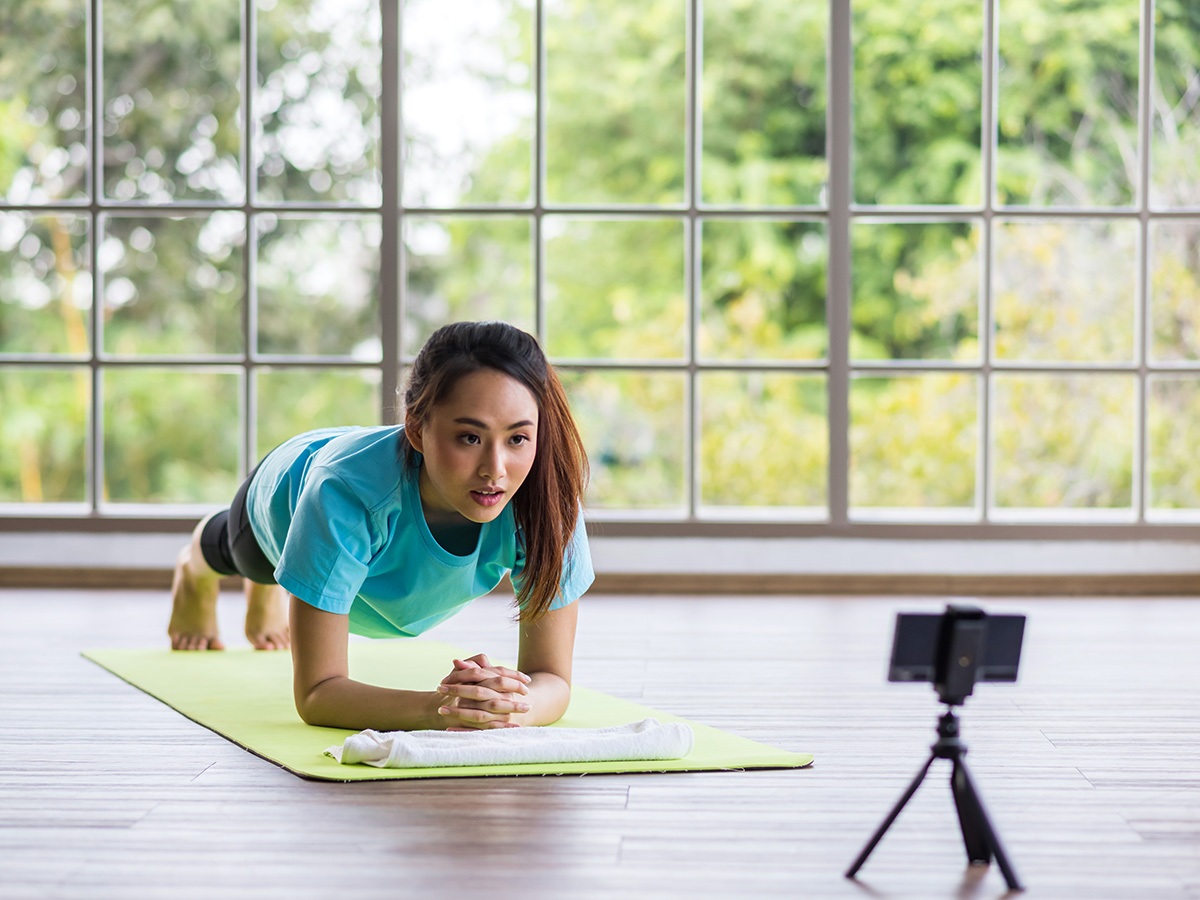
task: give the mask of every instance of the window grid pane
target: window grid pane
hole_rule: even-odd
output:
[[[102,133],[93,137],[102,143],[103,173],[97,173],[103,196],[112,200],[166,203],[178,200],[241,202],[246,192],[241,162],[244,131],[241,121],[241,0],[213,0],[209,3],[165,7],[151,0],[113,0],[100,4],[102,25],[100,46],[92,45],[100,53],[102,77],[97,123],[102,123]]]
[[[193,258],[189,277],[200,289],[228,291],[228,275],[238,279],[247,301],[241,304],[240,325],[235,324],[231,336],[165,351],[180,355],[173,363],[159,357],[160,347],[171,348],[171,343],[129,344],[132,353],[154,355],[154,376],[175,376],[177,379],[196,373],[210,378],[227,371],[230,353],[241,356],[240,394],[233,392],[241,451],[234,456],[239,473],[276,432],[286,430],[286,425],[261,423],[262,405],[277,403],[276,392],[296,392],[306,399],[311,392],[295,386],[306,380],[297,373],[310,370],[312,384],[333,384],[336,378],[349,379],[345,384],[363,384],[368,403],[373,403],[382,422],[395,416],[393,398],[381,396],[372,402],[370,386],[393,366],[409,358],[443,314],[447,318],[489,315],[494,305],[498,316],[535,330],[554,356],[568,362],[582,396],[597,410],[607,409],[615,389],[645,397],[648,410],[679,431],[684,448],[692,448],[679,455],[665,449],[654,451],[663,453],[672,485],[679,476],[697,488],[676,496],[673,486],[657,502],[664,521],[676,520],[676,500],[682,495],[686,517],[698,521],[727,518],[721,507],[734,506],[733,498],[722,494],[723,488],[705,480],[705,454],[721,453],[710,449],[725,428],[735,427],[719,418],[729,416],[730,404],[721,407],[725,413],[714,412],[714,387],[757,384],[759,398],[771,394],[770,402],[779,405],[775,393],[784,396],[786,391],[763,391],[762,385],[815,380],[837,394],[836,383],[851,375],[858,385],[875,384],[874,403],[896,403],[877,391],[914,384],[976,384],[981,386],[980,420],[976,423],[974,441],[979,478],[975,487],[983,503],[978,507],[979,522],[1036,522],[1045,520],[1039,515],[1013,516],[1014,503],[1006,488],[995,496],[993,488],[1007,478],[1008,464],[995,450],[1004,433],[1013,386],[1030,387],[1049,383],[1077,384],[1080,397],[1104,393],[1105,385],[1122,385],[1105,400],[1118,405],[1110,422],[1099,422],[1097,428],[1116,428],[1121,433],[1112,452],[1125,460],[1109,471],[1110,496],[1096,504],[1135,512],[1135,521],[1144,523],[1143,507],[1162,512],[1185,511],[1192,502],[1181,495],[1166,497],[1161,488],[1166,473],[1188,461],[1171,458],[1173,443],[1161,437],[1164,409],[1188,392],[1161,379],[1184,379],[1185,385],[1200,376],[1200,360],[1192,345],[1196,329],[1181,320],[1179,310],[1196,305],[1186,302],[1192,295],[1190,255],[1162,249],[1190,248],[1191,225],[1181,213],[1146,207],[1152,169],[1145,155],[1150,149],[1153,128],[1156,202],[1163,203],[1173,184],[1162,180],[1171,169],[1161,161],[1165,125],[1146,105],[1150,72],[1167,87],[1191,50],[1187,41],[1177,33],[1181,27],[1167,21],[1154,45],[1150,61],[1143,59],[1140,90],[1131,93],[1142,98],[1141,109],[1131,113],[1127,107],[1117,107],[1125,101],[1131,84],[1129,47],[1137,44],[1128,34],[1128,8],[1137,4],[1133,0],[1107,0],[1124,24],[1111,34],[1088,32],[1090,42],[1114,48],[1108,68],[1093,74],[1113,90],[1118,85],[1125,93],[1115,99],[1112,96],[1089,96],[1091,115],[1107,106],[1118,110],[1118,127],[1106,139],[1112,145],[1082,144],[1085,156],[1060,160],[1047,174],[1051,187],[1040,194],[1027,184],[1012,189],[999,185],[1000,193],[1010,200],[1026,196],[1046,209],[997,208],[990,189],[984,191],[984,207],[846,207],[835,211],[810,208],[792,220],[780,214],[779,196],[784,203],[820,202],[825,196],[837,196],[832,186],[828,195],[803,194],[789,196],[758,191],[749,170],[764,164],[770,178],[771,157],[755,157],[753,148],[734,149],[741,186],[728,191],[709,189],[699,158],[713,151],[699,116],[684,113],[691,109],[681,98],[699,98],[701,85],[737,83],[721,80],[721,52],[715,45],[706,53],[705,63],[713,66],[712,72],[701,67],[698,22],[691,21],[693,11],[717,18],[736,7],[713,3],[707,12],[703,4],[662,0],[656,27],[666,42],[654,46],[673,46],[674,61],[665,57],[647,62],[638,47],[620,45],[614,59],[625,60],[625,54],[644,68],[640,69],[653,86],[654,108],[663,114],[646,130],[648,145],[674,159],[670,166],[655,168],[651,154],[644,170],[627,183],[602,188],[596,174],[620,161],[595,156],[563,157],[561,148],[553,143],[571,117],[547,119],[556,102],[561,114],[563,97],[570,97],[569,40],[581,14],[586,19],[591,6],[579,2],[569,14],[564,4],[542,4],[542,21],[529,14],[533,6],[524,0],[496,0],[497,21],[526,17],[526,31],[511,43],[530,63],[531,71],[499,71],[505,91],[533,91],[535,104],[541,104],[532,117],[535,162],[532,203],[522,202],[520,185],[510,179],[484,187],[480,200],[490,207],[463,207],[459,212],[470,216],[461,246],[452,240],[448,256],[431,256],[414,244],[404,245],[408,237],[380,246],[377,261],[367,262],[364,269],[370,284],[366,290],[368,308],[357,328],[364,341],[334,349],[271,340],[272,329],[288,318],[274,308],[270,292],[262,292],[277,264],[263,261],[260,244],[263,235],[255,233],[260,221],[288,219],[287,212],[316,222],[323,220],[318,207],[326,203],[364,202],[368,211],[379,200],[371,185],[382,182],[385,197],[397,173],[379,169],[380,154],[368,149],[361,158],[366,161],[365,169],[349,160],[331,162],[332,168],[314,165],[307,170],[325,173],[314,181],[309,177],[304,188],[313,195],[302,198],[309,205],[285,206],[282,196],[273,197],[262,179],[271,175],[271,169],[257,170],[269,156],[260,123],[269,106],[271,115],[280,115],[274,94],[270,104],[257,94],[255,100],[240,105],[253,109],[255,121],[247,128],[239,123],[232,141],[225,135],[231,121],[228,113],[217,114],[216,107],[238,106],[245,86],[237,73],[250,60],[249,70],[255,72],[256,54],[275,53],[279,60],[290,59],[301,65],[303,54],[272,47],[270,30],[300,9],[291,0],[226,0],[235,13],[202,29],[197,28],[190,39],[196,48],[195,60],[201,61],[198,71],[182,67],[174,81],[220,76],[222,85],[211,91],[214,110],[199,110],[204,121],[197,120],[198,146],[172,149],[138,147],[146,154],[128,159],[117,158],[122,168],[90,174],[96,186],[111,182],[112,198],[95,197],[86,215],[76,214],[66,199],[78,194],[64,194],[50,184],[54,165],[40,169],[43,186],[23,195],[7,187],[0,194],[0,217],[24,216],[35,203],[40,218],[55,217],[72,222],[72,213],[80,228],[69,229],[77,245],[73,251],[79,258],[71,270],[76,273],[70,300],[84,323],[108,321],[108,335],[83,333],[83,345],[78,340],[67,341],[62,348],[51,342],[52,352],[78,354],[82,346],[95,372],[109,375],[111,385],[135,385],[137,366],[127,368],[134,360],[126,356],[126,339],[120,337],[123,312],[131,303],[130,284],[138,296],[162,293],[159,288],[143,288],[137,277],[138,258],[113,263],[100,243],[104,229],[98,228],[100,220],[111,213],[136,219],[144,203],[166,204],[153,217],[170,208],[174,223],[193,216],[240,216],[249,225],[250,242],[235,254],[246,254],[242,262],[219,265]],[[913,316],[933,329],[934,339],[908,336],[909,343],[896,343],[897,351],[878,357],[870,352],[855,352],[863,347],[856,328],[846,335],[847,345],[822,347],[819,332],[827,339],[834,325],[810,314],[807,321],[814,323],[812,341],[807,337],[776,346],[755,347],[754,314],[764,308],[744,304],[740,309],[722,308],[722,319],[713,319],[710,307],[720,295],[722,272],[731,268],[727,260],[715,266],[703,262],[705,230],[715,237],[738,227],[729,217],[741,219],[742,227],[756,228],[755,219],[769,219],[764,225],[798,237],[797,247],[821,239],[832,222],[864,220],[853,228],[876,227],[864,223],[872,216],[891,217],[900,229],[914,232],[947,224],[949,211],[957,228],[967,228],[957,290],[965,292],[966,306],[951,311],[957,337],[948,338],[945,322],[918,307]],[[975,314],[979,318],[978,334],[993,335],[995,324],[1011,319],[1011,308],[1000,292],[1013,292],[1007,274],[1012,263],[1007,259],[1004,229],[1011,226],[1035,232],[1052,226],[1123,234],[1119,254],[1094,247],[1085,256],[1120,260],[1123,275],[1122,288],[1114,294],[1109,309],[1116,310],[1116,319],[1095,333],[1107,334],[1112,346],[1081,350],[1078,338],[1088,327],[1077,322],[1081,310],[1068,308],[1043,329],[1043,340],[1081,352],[1063,353],[1013,349],[1004,342],[992,347],[990,338],[971,351],[978,342],[970,321]],[[561,241],[562,225],[604,220],[608,202],[648,204],[644,208],[624,208],[619,219],[632,239],[609,241],[614,256],[605,265],[615,274],[602,280],[604,299],[613,328],[606,339],[604,327],[574,327],[572,315],[564,316],[556,298],[591,264],[592,275],[596,274],[595,262],[584,257],[589,242],[576,240],[573,250]],[[1000,107],[994,105],[987,87],[994,82],[998,60],[1006,53],[1006,46],[1017,56],[1022,45],[1015,38],[1005,37],[1013,23],[994,20],[992,10],[985,10],[980,56],[984,67],[978,80],[981,130],[984,133],[975,164],[985,186],[997,183],[997,171],[1015,184],[1024,170],[1012,167],[1021,143],[1006,131],[1004,90],[1001,91]],[[163,89],[141,84],[133,92],[117,93],[113,80],[124,39],[110,33],[102,38],[98,30],[87,35],[94,61],[94,71],[104,73],[98,88],[92,91],[90,119],[103,127],[109,114],[108,132],[88,136],[98,165],[106,146],[118,157],[114,143],[124,122],[139,109],[156,109],[155,103],[182,106],[180,91],[196,93],[184,82],[167,84]],[[645,282],[674,281],[664,273],[654,274],[640,265],[631,247],[658,242],[646,237],[672,220],[656,213],[650,203],[676,203],[682,198],[687,210],[682,242],[678,231],[665,244],[671,246],[667,267],[683,279],[661,289],[664,300],[656,305],[652,288],[648,300],[640,296],[639,288]],[[511,279],[504,287],[526,297],[532,290],[533,312],[522,314],[522,301],[516,295],[498,305],[481,304],[451,284],[449,263],[465,260],[470,267],[476,261],[481,279]],[[93,430],[92,459],[84,469],[102,471],[121,458],[106,459],[124,446],[116,434],[99,434],[101,407],[113,407],[116,387],[101,395],[84,392],[85,428]],[[387,132],[387,105],[400,106],[400,80],[372,87],[372,67],[356,70],[357,85],[367,92],[358,108],[364,115],[366,141],[373,141],[374,89],[383,110],[384,132]],[[921,282],[932,282],[925,297],[937,296],[937,279],[948,277],[946,261],[901,270],[908,274],[893,284],[896,299],[890,302],[910,305]],[[0,373],[43,372],[52,376],[52,359],[40,345],[0,349]],[[394,219],[452,231],[456,226],[444,217],[454,211],[435,206],[375,207],[385,218],[385,235]],[[944,190],[870,191],[870,198],[853,189],[862,201],[920,203],[973,203],[970,193],[947,196]],[[854,51],[848,32],[838,27],[837,3],[831,3],[830,68],[848,70],[869,62],[851,57]],[[850,158],[849,147],[870,140],[870,135],[830,126],[829,180],[831,185],[840,177],[837,168]],[[822,278],[829,305],[848,304],[851,296],[850,281],[837,273],[851,269],[829,260],[814,284]],[[1076,191],[1086,202],[1127,202],[1137,196],[1138,204],[1123,211],[1064,207],[1064,184],[1077,174],[1087,189]],[[86,125],[87,115],[79,122],[63,110],[56,111],[61,142],[69,164],[77,165],[75,148]],[[824,458],[816,446],[805,446],[806,460],[797,460],[798,465],[809,465],[815,456],[826,476],[826,482],[813,488],[828,503],[839,496],[830,491],[828,479],[840,470],[845,471],[848,461]],[[1086,154],[1120,156],[1119,172],[1127,187],[1090,181],[1094,167]],[[409,336],[398,359],[379,353],[378,322],[395,322]],[[849,503],[874,489],[861,484],[833,508],[826,510],[821,521],[859,521]],[[134,227],[123,239],[127,256],[159,252],[156,240],[150,241]],[[522,154],[530,154],[529,144],[520,145],[521,127],[516,128],[517,144],[510,148],[508,168],[495,171],[502,180],[509,171],[519,180]],[[899,522],[926,523],[931,510],[949,509],[938,500],[911,501],[911,518],[900,517]],[[398,31],[385,30],[382,36],[384,69],[401,57]],[[102,21],[117,20],[139,5],[120,0],[99,3]],[[608,496],[636,498],[627,504],[606,503],[617,515],[622,508],[636,514],[643,487],[615,489]],[[401,257],[407,252],[408,278],[387,289],[388,278],[371,278],[369,271],[401,268]],[[742,511],[747,518],[778,522],[773,501]],[[820,415],[826,429],[831,421],[845,422],[851,428],[857,414],[851,409],[849,415],[827,408]],[[698,178],[686,177],[683,157],[677,151],[686,146],[694,153]],[[550,198],[563,203],[579,204],[545,213],[541,204],[550,177]],[[743,293],[770,290],[771,280],[743,279]],[[411,307],[421,284],[428,280],[432,290],[425,307]],[[67,108],[81,96],[82,88],[57,87]],[[288,95],[282,76],[263,71],[263,82],[272,81],[277,94]],[[366,186],[359,188],[326,186],[343,168],[349,172],[347,183]],[[982,267],[977,298],[970,300],[972,286],[964,273]],[[970,54],[969,47],[939,45],[939,53],[965,58]],[[172,247],[187,246],[195,254],[199,238],[171,243],[162,252],[171,252]],[[741,208],[711,209],[703,201],[745,203]],[[258,183],[264,191],[245,202],[244,186]],[[818,170],[823,157],[817,153],[812,184],[820,184],[825,174]],[[555,82],[550,82],[544,66],[547,51],[552,57]],[[87,262],[88,255],[102,263],[93,282]],[[405,199],[435,198],[434,190],[405,194]],[[820,97],[830,121],[838,114],[828,98]],[[595,130],[597,110],[578,110],[593,117],[581,126]],[[103,295],[106,306],[90,309],[92,293]],[[1028,137],[1028,129],[1037,125],[1029,116],[1018,123]],[[826,255],[840,245],[831,237],[823,247]],[[962,8],[978,19],[978,5],[965,3]],[[162,501],[171,502],[170,489],[155,490]],[[951,506],[958,509],[966,487],[955,494]],[[838,435],[825,435],[823,447],[838,443]],[[1004,215],[1006,224],[992,222],[991,211]],[[792,302],[781,294],[772,295],[771,303]],[[882,499],[905,492],[883,488]],[[1008,156],[997,156],[997,134]],[[71,375],[72,384],[88,371],[80,368]],[[1046,266],[1045,278],[1055,278],[1055,265]],[[968,170],[973,164],[968,158],[954,163]],[[801,504],[789,499],[788,506],[810,506],[808,495]],[[1045,252],[1044,241],[1034,245],[1031,253]],[[615,223],[603,230],[615,234],[623,229]],[[1033,404],[1052,402],[1046,397],[1028,399]],[[522,101],[513,100],[518,123]],[[620,322],[634,323],[622,336]],[[333,353],[332,357],[305,356],[314,352]],[[376,10],[369,0],[360,3],[362,9]],[[1038,297],[1037,291],[1015,291],[1028,297]],[[468,190],[457,192],[469,202],[473,195]],[[1179,128],[1192,128],[1195,114]],[[1178,208],[1181,201],[1172,196],[1167,202]],[[95,496],[103,510],[114,508]],[[215,269],[220,288],[213,288],[213,271]],[[715,40],[716,31],[704,35],[705,41]],[[267,344],[256,346],[265,330]],[[696,105],[708,109],[711,97]],[[701,385],[710,385],[707,402]],[[684,404],[682,413],[673,412],[677,403]],[[970,30],[956,34],[960,43]],[[320,194],[323,187],[330,187],[329,197]],[[380,177],[372,181],[371,170],[374,167]],[[794,518],[794,522],[808,519],[807,513]],[[185,118],[198,110],[181,110]],[[216,132],[207,116],[216,117]],[[237,317],[239,312],[227,311],[225,317]],[[155,329],[152,319],[141,327]],[[316,19],[305,20],[305,26],[314,26]],[[713,322],[721,321],[721,329],[713,330]],[[223,334],[232,324],[222,321]],[[993,505],[998,499],[1001,508],[993,513]],[[1148,216],[1149,228],[1138,219]],[[136,394],[132,387],[120,396]],[[328,378],[320,374],[322,368],[330,372]],[[72,498],[76,488],[65,489]],[[592,451],[605,458],[605,450]],[[1036,180],[1038,172],[1025,173]],[[351,312],[356,322],[361,312]],[[730,334],[745,343],[743,348]],[[179,498],[182,503],[197,498]],[[645,518],[645,510],[634,517]],[[1151,39],[1142,35],[1145,46]],[[823,72],[813,78],[824,80]],[[390,345],[385,334],[384,349]],[[613,456],[622,466],[627,462]],[[382,295],[378,284],[386,285]],[[224,259],[224,250],[215,251]],[[526,261],[533,260],[525,270]]]

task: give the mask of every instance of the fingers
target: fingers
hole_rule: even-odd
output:
[[[501,666],[492,665],[485,654],[481,653],[467,660],[453,660],[456,672],[478,669],[488,669],[497,673],[529,683],[531,680],[530,676],[517,670]]]
[[[459,684],[472,683],[484,685],[498,691],[527,693],[527,686],[531,681],[530,676],[516,670],[498,666],[485,667],[473,666],[466,668],[457,668],[462,661],[454,660],[456,669],[443,679],[442,684]]]
[[[447,727],[489,728],[510,726],[519,727],[514,723],[510,722],[509,715],[466,706],[444,706],[439,709],[439,714],[451,720]]]
[[[439,692],[458,699],[457,708],[473,708],[498,713],[527,712],[532,708],[529,703],[513,698],[510,693],[500,693],[478,685],[442,685],[438,687]]]
[[[499,728],[517,728],[522,727],[515,723],[492,722],[482,725],[469,727],[463,726],[448,727],[443,730],[450,732],[469,732]]]
[[[532,680],[531,676],[520,671],[499,666],[494,666],[491,670],[506,678],[516,681],[524,685],[528,685]]]
[[[499,694],[513,694],[526,695],[530,692],[528,686],[523,682],[509,678],[499,677],[492,677],[484,675],[475,680],[456,680],[446,679],[439,687],[439,691],[443,688],[457,688],[470,686]],[[469,692],[464,694],[453,690],[441,692],[454,694],[460,696],[469,696]]]

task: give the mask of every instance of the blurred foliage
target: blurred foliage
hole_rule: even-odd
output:
[[[683,204],[686,90],[685,5],[677,0],[645,0],[617,3],[600,0],[552,0],[545,5],[547,199],[552,203],[604,203]]]
[[[106,195],[117,200],[239,200],[244,190],[239,161],[243,143],[239,121],[241,94],[240,5],[237,0],[203,0],[182,5],[164,0],[124,0],[102,4],[103,28],[103,172],[101,176]]]
[[[1131,205],[1138,180],[1137,123],[1140,4],[1126,0],[1005,0],[999,11],[999,79],[997,193],[1001,202],[1017,205],[1085,207]]]
[[[1000,507],[1081,508],[1128,508],[1132,501],[1132,456],[1134,440],[1136,378],[1123,375],[1022,375],[994,374],[993,471],[995,504]]]
[[[335,371],[318,369],[269,367],[257,370],[257,438],[251,466],[286,439],[312,428],[351,425],[380,425],[380,372],[375,369],[356,371]]]
[[[703,359],[821,359],[827,355],[828,343],[825,315],[827,245],[824,223],[713,219],[701,223],[701,303],[698,356]]]
[[[243,348],[243,250],[245,243],[245,217],[241,212],[222,211],[211,215],[175,218],[112,214],[104,218],[99,255],[104,285],[103,310],[105,351],[118,355],[242,354]]]
[[[1152,379],[1149,384],[1147,417],[1149,462],[1148,469],[1148,505],[1157,510],[1200,508],[1200,475],[1194,462],[1195,449],[1200,441],[1200,380],[1160,376]]]
[[[382,194],[379,167],[379,99],[381,84],[381,25],[377,0],[325,0],[302,2],[295,0],[257,0],[257,85],[255,108],[259,131],[255,161],[259,199],[264,202],[289,202],[379,204]]]
[[[976,375],[926,374],[907,377],[852,379],[850,397],[850,503],[852,507],[925,507],[970,508],[976,503],[979,380]]]
[[[851,314],[853,333],[851,352],[852,359],[948,359],[973,362],[979,359],[978,336],[981,232],[977,224],[966,222],[929,224],[865,222],[860,220],[851,227]]]
[[[1200,152],[1200,84],[1197,77],[1198,60],[1197,47],[1200,42],[1200,5],[1191,0],[1157,0],[1155,7],[1155,43],[1152,117],[1153,142],[1150,197],[1152,202],[1165,206],[1200,206],[1200,171],[1195,164]]]
[[[319,217],[265,214],[256,217],[258,260],[255,276],[258,304],[258,350],[265,354],[347,356],[367,362],[382,359],[379,317],[379,252],[382,228],[378,215],[327,215]]]
[[[1172,220],[1152,223],[1150,228],[1151,288],[1152,356],[1163,361],[1194,361],[1200,359],[1200,276],[1200,221]]]
[[[0,368],[0,494],[0,502],[83,503],[87,501],[85,475],[87,468],[87,422],[90,416],[91,372],[85,365],[70,369],[23,368],[7,365]]]
[[[405,223],[405,286],[406,308],[403,353],[413,357],[435,329],[448,322],[470,320],[503,320],[532,333],[537,329],[534,321],[532,231],[529,219],[492,216],[484,218],[407,216]],[[477,277],[469,281],[459,276],[460,271],[469,267]]]
[[[705,203],[756,206],[821,204],[829,169],[825,157],[826,131],[826,51],[828,19],[826,4],[761,2],[757,0],[704,0],[701,91],[702,153],[700,169],[702,198]]]
[[[467,191],[478,204],[523,204],[531,202],[535,105],[534,90],[534,1],[527,0],[403,0],[404,177],[401,191],[405,206],[453,206]],[[483,156],[490,161],[485,173],[477,164]]]
[[[1040,221],[1032,222],[998,222],[995,227],[993,272],[996,358],[1000,360],[1110,362],[1133,362],[1137,287],[1137,223],[1133,221]]]
[[[683,477],[685,456],[686,382],[682,373],[593,371],[563,370],[561,376],[590,456],[592,493],[606,505],[626,509],[663,509],[681,511],[687,507]]]
[[[545,0],[547,204],[541,232],[547,349],[559,360],[678,361],[688,357],[687,265],[694,265],[699,296],[698,357],[711,362],[827,359],[825,189],[827,4],[763,0],[709,0],[702,8],[697,190],[702,203],[759,208],[813,205],[814,215],[700,217],[696,260],[686,259],[686,5],[676,0],[601,5],[595,0]],[[169,218],[113,211],[93,234],[86,215],[0,212],[0,352],[61,355],[63,369],[0,369],[0,499],[83,501],[91,373],[83,363],[92,347],[92,241],[100,262],[102,351],[137,358],[243,352],[241,278],[250,266],[258,293],[257,352],[378,359],[378,214],[263,214],[247,224],[239,209]],[[980,331],[981,227],[948,209],[944,222],[857,218],[852,231],[851,359],[980,361],[982,340],[993,340],[997,360],[1133,362],[1137,256],[1135,228],[1124,222],[998,219],[992,264],[994,321]],[[595,462],[593,505],[672,510],[684,505],[690,404],[699,416],[699,497],[706,507],[824,507],[828,441],[824,376],[701,371],[693,399],[680,373],[565,370],[564,376]],[[1004,0],[999,9],[998,202],[1088,208],[1132,203],[1137,182],[1138,4],[1132,0]],[[237,0],[107,0],[100,171],[92,179],[110,199],[243,202],[240,27]],[[860,205],[981,203],[982,5],[976,0],[856,0],[853,6],[853,196]],[[466,17],[430,0],[408,0],[405,19],[406,203],[448,207],[529,201],[533,158],[533,16],[529,0],[478,1]],[[257,0],[256,199],[273,203],[378,204],[379,0]],[[1127,507],[1132,500],[1134,377],[994,375],[992,495],[1002,507]],[[27,0],[0,8],[0,199],[25,205],[88,198],[84,0]],[[105,370],[106,495],[114,499],[216,501],[236,480],[240,389],[233,375],[124,367]],[[856,507],[970,507],[978,493],[978,375],[855,378],[851,394],[851,501]],[[446,319],[495,317],[533,328],[534,251],[530,218],[439,215],[405,214],[405,353]],[[1156,0],[1151,201],[1160,207],[1200,206],[1200,7],[1190,0]],[[1152,361],[1200,360],[1200,219],[1151,222],[1150,347]],[[258,373],[258,451],[298,428],[379,418],[369,372],[274,368]],[[1154,379],[1147,402],[1150,503],[1157,508],[1200,506],[1200,473],[1190,461],[1197,433],[1195,378]],[[555,214],[554,203],[661,206],[662,218]]]
[[[0,203],[39,203],[87,198],[88,147],[86,141],[87,105],[86,54],[87,38],[87,0],[28,0],[0,4]]]
[[[879,0],[853,3],[854,74],[854,198],[862,204],[977,204],[981,201],[982,175],[980,147],[981,115],[983,4],[975,0],[907,0],[895,4]],[[1039,0],[1005,0],[1005,14],[1021,15]]]
[[[678,219],[568,219],[555,217],[544,220],[545,256],[546,351],[552,356],[572,358],[608,358],[641,360],[680,359],[685,356],[686,306],[684,286],[684,229]]]
[[[741,508],[750,507],[795,507],[821,510],[827,504],[828,408],[826,379],[823,375],[717,372],[700,374],[700,503],[704,506]]]
[[[90,310],[92,303],[89,220],[86,216],[60,215],[35,216],[25,213],[0,213],[0,353],[67,354],[86,357],[90,347]]]
[[[103,371],[104,469],[102,500],[117,502],[172,502],[229,503],[237,487],[240,436],[239,413],[242,375],[238,372],[207,369],[120,367]]]

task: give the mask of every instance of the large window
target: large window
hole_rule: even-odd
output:
[[[405,365],[437,325],[464,318],[502,318],[536,333],[562,373],[592,458],[591,515],[636,532],[735,532],[748,526],[818,534],[1175,533],[1200,518],[1200,169],[1200,13],[1183,0],[582,0],[29,0],[0,11],[0,500],[11,527],[99,518],[119,526],[185,516],[228,499],[250,465],[287,435],[315,426],[393,422]]]

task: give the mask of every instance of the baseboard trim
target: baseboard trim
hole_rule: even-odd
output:
[[[996,575],[986,574],[728,574],[612,574],[598,575],[593,591],[618,594],[785,595],[1058,596],[1191,596],[1200,594],[1200,573],[1056,574]]]
[[[984,596],[1200,596],[1200,573],[1036,574],[998,575],[982,574],[806,574],[598,573],[592,594],[716,595],[863,595]],[[172,572],[166,569],[98,567],[0,566],[0,588],[170,590]],[[236,590],[240,586],[236,578],[223,579],[222,588]]]
[[[173,573],[170,569],[143,568],[101,567],[13,566],[0,566],[0,588],[73,589],[170,590]],[[221,579],[222,590],[238,590],[241,585],[241,578],[231,577]]]

